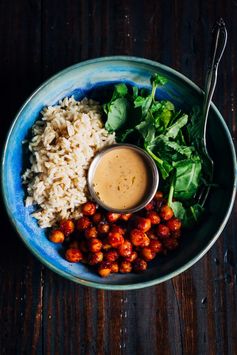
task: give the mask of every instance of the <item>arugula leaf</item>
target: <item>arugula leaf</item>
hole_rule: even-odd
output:
[[[175,170],[175,179],[174,192],[174,196],[179,199],[189,199],[193,198],[199,186],[200,182],[202,165],[199,156],[191,159],[182,160],[173,163]]]
[[[116,131],[116,130],[120,129],[124,125],[128,118],[130,105],[127,99],[122,97],[117,99],[112,102],[109,108],[108,116],[107,120],[105,124],[105,128],[110,132]]]
[[[166,78],[156,73],[152,75],[151,80],[151,84],[157,86],[161,86],[165,85],[168,81]]]
[[[170,173],[173,169],[172,165],[171,165],[166,161],[161,159],[156,155],[153,153],[149,146],[145,146],[146,151],[148,152],[155,161],[162,175],[162,177],[164,180],[169,177]]]
[[[199,203],[195,204],[186,209],[186,212],[183,218],[183,226],[187,228],[190,228],[197,224],[201,218],[204,212],[204,209]]]
[[[179,132],[181,128],[185,126],[187,124],[188,120],[188,115],[184,114],[173,124],[167,129],[166,134],[167,137],[175,139]]]
[[[178,161],[184,159],[191,158],[192,155],[194,151],[194,147],[183,146],[179,144],[174,141],[169,140],[168,136],[162,135],[161,135],[156,138],[156,149],[164,159],[165,159],[171,163],[174,161]]]

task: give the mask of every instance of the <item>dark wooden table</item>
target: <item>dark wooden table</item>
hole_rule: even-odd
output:
[[[64,355],[87,354],[150,354],[188,354],[237,354],[237,233],[236,228],[237,204],[226,228],[212,249],[193,267],[179,276],[158,286],[137,291],[121,292],[108,292],[82,287],[64,279],[44,267],[25,247],[11,226],[1,204],[0,295],[0,354],[60,354]],[[221,64],[218,85],[214,100],[224,117],[235,141],[237,137],[236,124],[237,90],[237,0],[232,0],[182,0],[178,1],[144,0],[65,0],[0,0],[0,26],[1,144],[18,108],[32,91],[45,79],[67,66],[91,58],[115,54],[140,56],[155,60],[177,69],[203,87],[203,73],[207,63],[207,52],[209,44],[209,35],[212,25],[220,15],[225,19],[229,34],[228,46]]]

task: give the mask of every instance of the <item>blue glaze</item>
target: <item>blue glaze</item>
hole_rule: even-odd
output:
[[[61,256],[62,252],[61,246],[50,243],[46,237],[47,231],[39,228],[35,219],[30,216],[34,208],[25,208],[24,203],[25,192],[21,182],[21,175],[23,171],[23,147],[21,143],[28,135],[34,122],[40,117],[40,112],[43,107],[56,104],[62,98],[73,95],[79,99],[110,84],[118,82],[124,82],[141,87],[149,87],[150,76],[156,72],[166,76],[169,84],[157,91],[157,96],[161,99],[170,99],[178,106],[188,111],[195,105],[201,102],[202,94],[201,90],[189,80],[177,72],[160,64],[142,58],[126,57],[108,57],[83,62],[68,68],[51,78],[35,91],[22,107],[15,120],[8,135],[2,162],[2,190],[7,211],[12,222],[24,243],[43,263],[61,275],[81,284],[107,289],[132,289],[145,287],[162,282],[184,271],[202,257],[215,241],[227,222],[234,200],[236,185],[236,159],[233,144],[229,132],[221,115],[213,104],[210,120],[208,126],[209,134],[212,130],[222,137],[224,147],[220,147],[220,143],[212,139],[212,150],[214,159],[221,154],[224,148],[226,168],[229,172],[226,177],[217,172],[216,179],[220,182],[222,189],[212,193],[210,197],[210,209],[224,196],[226,202],[222,204],[223,212],[216,212],[215,218],[199,226],[193,235],[193,239],[188,241],[184,238],[183,246],[168,257],[158,259],[152,262],[148,271],[143,274],[113,275],[106,279],[99,278],[90,268],[82,264],[70,264]],[[218,162],[216,158],[216,165],[218,168]]]

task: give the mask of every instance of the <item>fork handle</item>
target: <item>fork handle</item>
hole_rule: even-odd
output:
[[[210,55],[210,61],[206,76],[205,89],[204,103],[203,108],[203,144],[206,145],[206,132],[207,120],[212,99],[216,84],[217,80],[217,73],[219,64],[226,46],[227,38],[227,32],[225,24],[222,18],[218,19],[213,28],[212,35],[212,39]]]

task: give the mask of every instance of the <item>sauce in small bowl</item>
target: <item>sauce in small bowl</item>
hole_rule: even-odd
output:
[[[90,193],[95,201],[104,208],[113,212],[124,213],[132,213],[141,209],[150,202],[157,190],[159,179],[158,171],[155,163],[151,157],[143,150],[134,145],[126,144],[115,144],[104,149],[97,154],[91,164],[88,173],[88,184]]]

